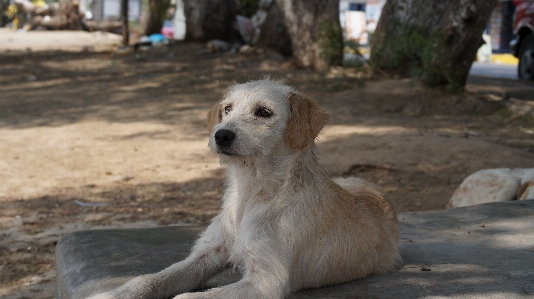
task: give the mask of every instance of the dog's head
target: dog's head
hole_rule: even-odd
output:
[[[208,125],[210,132],[209,146],[212,151],[229,156],[248,157],[257,157],[294,152],[299,152],[310,146],[328,120],[328,116],[316,102],[296,92],[288,86],[272,80],[260,80],[231,86],[225,97],[213,107],[208,116]]]

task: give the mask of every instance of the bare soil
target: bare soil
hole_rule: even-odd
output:
[[[534,167],[534,122],[532,118],[515,116],[506,110],[500,100],[504,95],[523,100],[533,100],[534,86],[528,83],[471,77],[466,93],[452,94],[442,90],[428,90],[407,80],[368,79],[365,70],[334,68],[325,73],[296,69],[290,60],[269,51],[259,50],[249,55],[227,53],[209,56],[198,54],[204,47],[198,44],[179,44],[172,47],[128,54],[47,52],[43,53],[8,53],[0,56],[0,294],[4,298],[54,298],[54,247],[62,235],[76,230],[110,227],[147,227],[161,225],[205,225],[219,210],[224,174],[217,157],[207,149],[206,110],[222,96],[230,84],[268,77],[281,80],[315,97],[330,114],[331,121],[320,134],[318,144],[323,165],[334,176],[360,176],[384,188],[399,213],[444,208],[456,187],[469,174],[483,168],[510,167]]]

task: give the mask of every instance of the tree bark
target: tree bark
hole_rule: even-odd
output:
[[[339,20],[339,0],[276,0],[274,4],[279,6],[284,15],[284,21],[290,37],[293,56],[297,64],[302,67],[322,70],[326,68],[330,65],[336,65],[341,64],[342,60],[343,41],[341,28]]]
[[[129,18],[128,14],[129,8],[129,0],[122,0],[121,7],[122,27],[122,42],[123,46],[127,46],[129,43]]]
[[[153,34],[160,33],[168,10],[171,4],[171,0],[148,0],[148,15],[147,22],[145,26],[145,35],[149,36],[149,35]]]
[[[10,2],[9,0],[8,0],[0,0],[0,28],[5,27],[8,21],[8,18],[6,14],[5,14],[7,11],[8,6],[9,8]]]
[[[279,3],[278,5],[279,0],[274,0],[270,7],[265,21],[260,28],[261,30],[260,38],[258,42],[258,46],[268,47],[286,56],[292,56],[292,41],[286,26],[284,12],[280,8]]]
[[[232,32],[232,22],[234,21],[237,14],[237,3],[233,0],[184,0],[184,12],[186,19],[186,35],[185,39],[191,41],[200,41],[204,42],[213,39],[219,39],[226,40],[230,39]]]
[[[404,76],[420,77],[429,86],[447,86],[453,89],[462,89],[465,85],[469,70],[475,58],[478,49],[482,44],[482,34],[497,0],[449,0],[437,1],[415,0],[388,0],[383,9],[382,14],[372,40],[371,63],[373,69]]]

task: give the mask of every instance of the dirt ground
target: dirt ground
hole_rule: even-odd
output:
[[[24,31],[22,30],[16,31],[11,28],[0,28],[0,53],[18,53],[48,51],[56,51],[58,50],[70,52],[98,52],[112,50],[116,48],[121,43],[122,39],[120,35],[102,32],[68,31]]]
[[[54,247],[62,235],[76,230],[108,227],[148,227],[160,225],[204,225],[218,212],[223,183],[223,171],[216,156],[208,151],[207,143],[206,110],[220,98],[230,84],[268,77],[283,81],[313,96],[329,111],[331,121],[320,134],[318,144],[323,165],[334,176],[360,176],[384,188],[398,212],[443,209],[458,184],[469,174],[483,168],[508,167],[534,167],[534,122],[531,117],[517,116],[502,107],[502,96],[523,100],[534,100],[534,84],[472,77],[464,94],[450,94],[441,90],[426,90],[408,80],[368,79],[361,70],[335,68],[324,74],[295,68],[290,60],[262,49],[248,55],[230,53],[208,56],[198,54],[204,47],[198,44],[179,44],[172,47],[130,54],[49,52],[45,53],[3,53],[0,57],[0,295],[4,298],[54,298]]]

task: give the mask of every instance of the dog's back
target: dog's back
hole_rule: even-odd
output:
[[[377,187],[363,180],[354,178],[340,179],[329,182],[329,195],[316,208],[316,213],[312,213],[309,217],[320,217],[321,221],[311,218],[307,220],[314,223],[313,228],[315,233],[305,243],[307,247],[300,254],[296,266],[307,268],[294,271],[300,275],[293,278],[293,286],[300,288],[316,287],[358,279],[370,274],[385,273],[394,270],[401,262],[398,247],[398,238],[399,234],[396,216],[390,204],[385,198],[383,192]],[[301,224],[306,227],[306,223]]]
[[[399,233],[396,214],[391,204],[386,197],[385,194],[381,188],[362,179],[350,177],[351,178],[338,178],[333,181],[345,190],[339,192],[342,196],[347,196],[347,201],[357,203],[352,205],[353,209],[358,209],[358,212],[362,212],[366,215],[371,215],[371,218],[375,221],[374,225],[376,226],[379,240],[374,249],[380,258],[376,264],[372,273],[385,273],[394,270],[401,262],[398,247],[398,243]],[[357,213],[353,210],[348,213]],[[364,222],[368,225],[372,222]]]

